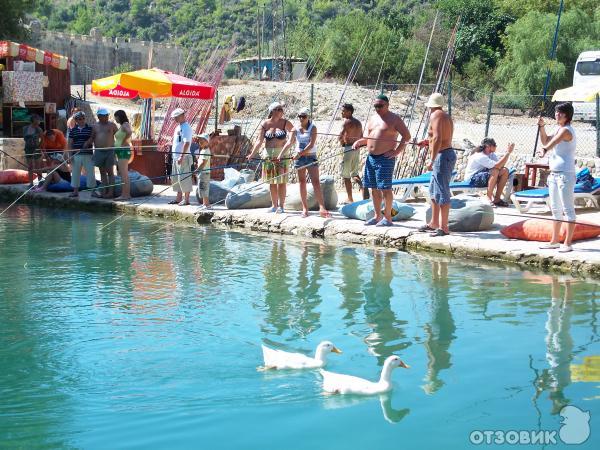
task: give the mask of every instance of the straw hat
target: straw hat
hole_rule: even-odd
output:
[[[441,93],[433,93],[429,98],[425,106],[431,108],[441,108],[443,107],[445,103],[444,98]]]

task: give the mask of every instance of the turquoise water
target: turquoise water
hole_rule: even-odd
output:
[[[126,217],[104,230],[99,229],[114,216],[16,206],[0,220],[0,448],[69,448],[333,449],[468,448],[472,430],[560,430],[560,408],[570,404],[590,412],[592,434],[583,445],[569,448],[598,448],[600,432],[598,341],[600,284],[499,266],[460,262],[391,251],[219,231],[209,227],[172,226],[152,236],[165,223]],[[383,398],[329,397],[321,395],[319,374],[313,371],[266,373],[255,370],[261,363],[260,343],[310,354],[321,340],[330,339],[345,353],[329,357],[329,370],[377,379],[385,356],[398,353],[411,368],[394,371],[394,392]]]

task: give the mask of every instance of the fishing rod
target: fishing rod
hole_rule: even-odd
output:
[[[0,148],[0,152],[16,162],[27,169],[28,170],[29,170],[28,166],[23,163],[12,156],[5,151],[1,149]],[[33,157],[33,154],[32,155]]]
[[[8,206],[2,211],[0,213],[0,217],[14,205],[22,198],[30,192],[36,186],[32,185],[18,197]],[[67,163],[67,161],[75,157],[82,150],[80,150],[59,165],[48,173],[49,176],[59,169],[62,165]]]
[[[563,0],[561,0],[560,3],[559,8],[552,46],[549,57],[550,61],[554,60],[556,57],[556,50],[561,16],[563,9],[564,4]],[[547,93],[549,86],[551,75],[550,65],[548,65],[543,93],[540,117],[544,114]],[[538,125],[533,153],[532,157],[536,157],[537,148],[540,132],[540,128]]]
[[[171,184],[164,189],[158,192],[153,194],[139,203],[135,204],[135,206],[140,206],[157,197],[161,195],[168,190],[172,188]],[[126,213],[122,213],[114,219],[100,228],[102,230],[116,222],[122,218],[126,215]],[[259,120],[251,136],[251,138],[253,137],[261,123]],[[252,144],[250,139],[243,144],[246,146],[244,150],[248,151],[248,146]],[[194,174],[188,174],[187,177],[179,181],[181,182]],[[258,170],[259,165],[255,171]]]
[[[286,173],[273,177],[269,179],[263,180],[256,185],[249,188],[238,193],[231,193],[235,195],[240,195],[263,185],[284,176],[288,176],[287,171]],[[350,79],[353,80],[358,70],[362,64],[362,57],[353,74],[349,73],[345,88],[342,93],[338,102],[338,109],[345,92],[346,88]],[[160,228],[151,234],[155,234],[164,229],[179,222],[185,218],[181,218]],[[314,165],[318,164],[319,160],[313,162],[299,168],[292,167],[292,174],[294,169],[295,170],[305,169]],[[337,108],[330,120],[329,128],[328,132],[329,132],[337,114]],[[320,159],[321,161],[329,159],[340,155],[336,153]],[[359,57],[363,49],[362,45],[351,70],[355,67]],[[213,206],[226,201],[226,199],[223,199],[211,205]],[[351,149],[342,151],[341,156],[348,151],[354,151]],[[367,35],[363,41],[363,46],[366,41]]]
[[[364,53],[366,43],[371,34],[371,31],[367,31],[358,52],[347,78],[342,92],[335,109],[334,109],[327,132],[331,132],[332,125],[336,117],[342,101],[349,84],[354,78],[363,61],[362,56]]]
[[[410,119],[406,127],[410,129],[412,122],[412,118],[422,83],[423,78],[428,56],[432,41],[438,18],[439,14],[439,10],[437,10],[432,27],[428,44],[425,54],[417,87],[416,92],[411,109],[411,112],[408,119]]]
[[[277,179],[285,176],[289,176],[289,172],[287,172],[262,181],[257,184],[239,192],[231,192],[227,195],[238,196],[251,191],[263,185],[268,184]],[[292,166],[291,171],[298,171],[301,169],[306,169],[315,165],[316,165],[325,160],[342,155],[353,150],[345,150],[340,153],[336,153],[325,157],[318,160],[297,168]],[[169,223],[159,228],[149,234],[153,235],[165,229],[182,221],[188,219],[184,217]],[[226,198],[209,205],[212,207],[226,201]]]

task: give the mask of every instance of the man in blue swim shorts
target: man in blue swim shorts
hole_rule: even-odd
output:
[[[401,117],[389,111],[389,98],[384,95],[379,95],[375,100],[373,105],[376,113],[368,122],[365,128],[364,138],[357,140],[351,148],[356,149],[366,145],[369,152],[364,171],[363,186],[372,190],[373,202],[375,217],[367,221],[365,225],[374,225],[382,227],[393,225],[391,216],[393,196],[392,189],[392,181],[396,158],[404,149],[411,136],[409,131]],[[385,202],[383,215],[382,212],[382,201]],[[401,139],[397,141],[400,134]]]
[[[457,157],[452,145],[453,125],[451,117],[442,110],[444,103],[443,96],[439,93],[433,93],[426,104],[431,112],[428,134],[429,146],[431,153],[431,159],[427,167],[432,173],[429,189],[432,211],[431,221],[418,229],[421,231],[431,231],[430,236],[444,236],[449,234],[449,218],[451,194],[449,185]]]

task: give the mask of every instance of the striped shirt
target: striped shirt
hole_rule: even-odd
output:
[[[77,149],[80,150],[80,154],[93,154],[93,150],[92,148],[81,150],[84,145],[90,138],[92,134],[92,127],[86,124],[83,128],[76,126],[70,130],[69,136],[69,140],[71,140],[73,149]]]

